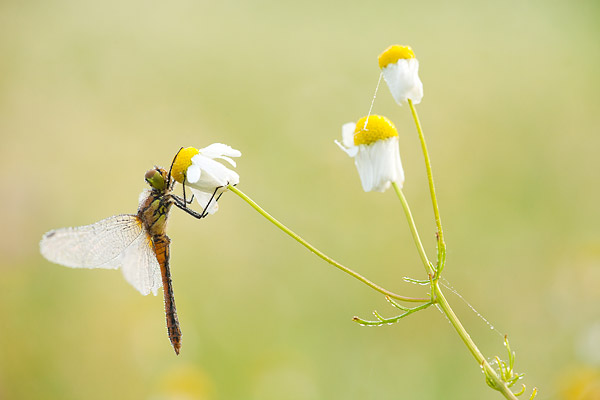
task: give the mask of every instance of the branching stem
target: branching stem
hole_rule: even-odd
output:
[[[438,282],[434,282],[432,289],[435,295],[436,301],[442,311],[448,318],[450,322],[455,329],[462,340],[483,370],[484,374],[491,380],[494,385],[495,389],[502,393],[506,399],[517,400],[516,396],[510,389],[505,382],[502,381],[496,372],[487,361],[474,342],[448,303],[442,292]]]

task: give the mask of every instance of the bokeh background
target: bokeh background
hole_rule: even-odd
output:
[[[352,315],[394,314],[382,296],[316,258],[276,229],[233,194],[223,196],[219,213],[200,222],[174,209],[169,226],[175,294],[184,336],[181,356],[176,357],[167,339],[161,296],[142,297],[115,271],[72,270],[46,262],[37,251],[42,233],[53,228],[87,224],[118,213],[135,213],[145,171],[156,164],[167,167],[179,147],[223,142],[241,150],[239,187],[281,220],[331,256],[393,291],[418,296],[426,289],[402,282],[402,276],[421,278],[423,272],[399,204],[393,193],[363,193],[352,161],[334,145],[342,124],[367,114],[378,78],[377,55],[391,43],[411,44],[420,61],[426,97],[418,108],[428,139],[449,251],[446,278],[498,331],[493,330],[459,298],[449,293],[449,299],[486,356],[505,356],[500,333],[508,333],[526,385],[540,387],[539,399],[600,399],[600,252],[599,213],[600,85],[599,6],[597,1],[412,2],[402,1],[252,1],[177,1],[171,2],[63,0],[31,1],[0,1],[0,155],[2,214],[0,237],[0,399],[492,399],[501,397],[487,388],[479,368],[442,314],[432,308],[393,326],[366,329],[351,322]],[[405,190],[430,255],[434,250],[434,224],[417,136],[407,108],[398,108],[383,85],[373,111],[390,117],[398,127],[406,176]]]

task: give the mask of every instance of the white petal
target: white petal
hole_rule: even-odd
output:
[[[202,174],[199,179],[190,186],[207,192],[211,192],[216,188],[230,184],[234,185],[239,183],[239,176],[236,172],[229,169],[222,164],[212,159],[206,157],[200,154],[196,154],[192,159],[192,163],[202,170]]]
[[[343,145],[347,148],[350,148],[355,146],[354,141],[354,132],[356,128],[356,123],[352,122],[351,122],[344,124],[342,127],[342,141]]]
[[[207,157],[212,158],[216,158],[222,156],[237,157],[241,157],[241,152],[225,144],[219,143],[214,143],[202,149],[199,149],[199,153]]]
[[[226,156],[218,156],[213,158],[218,159],[220,159],[228,162],[228,163],[234,167],[236,167],[236,162],[232,159]]]
[[[195,183],[200,179],[202,172],[199,166],[193,164],[188,167],[188,168],[186,172],[186,181],[189,183]]]
[[[407,99],[411,99],[416,104],[421,102],[423,95],[423,86],[418,74],[419,64],[417,59],[401,59],[396,62],[387,66],[382,70],[383,76],[393,97],[398,104],[406,103]]]
[[[344,147],[339,141],[335,140],[333,141],[345,152],[351,157],[355,157],[358,152],[358,148],[357,146],[353,146],[349,148]]]
[[[412,100],[414,104],[419,104],[423,97],[423,85],[419,77],[418,73],[419,67],[419,63],[417,59],[409,60],[409,65],[410,75],[414,78],[412,89],[408,92],[407,97]]]
[[[373,169],[373,164],[371,160],[371,153],[368,145],[359,145],[359,150],[357,155],[355,158],[355,164],[357,168],[363,189],[366,193],[367,192],[373,191],[374,183],[373,178],[374,174]]]
[[[228,185],[237,185],[239,182],[239,175],[234,171],[226,168],[227,172],[226,183]]]
[[[396,182],[400,189],[402,190],[405,179],[405,177],[401,161],[400,153],[398,144],[396,138],[396,144],[394,145],[395,153],[393,156],[393,167],[391,167],[395,169],[395,178],[392,182]]]
[[[383,192],[390,187],[391,182],[395,182],[402,186],[404,179],[404,175],[401,163],[398,146],[398,137],[392,137],[392,138],[381,140],[369,145],[359,145],[359,151],[355,159],[355,163],[357,167],[363,188],[366,192],[373,191]]]
[[[209,193],[205,192],[192,188],[191,187],[192,194],[193,193],[195,198],[200,206],[201,206],[202,210],[207,212],[210,214],[214,214],[218,209],[218,204],[216,200],[219,194],[213,195],[214,192]],[[209,201],[210,201],[210,205],[209,205],[208,209],[206,208]]]

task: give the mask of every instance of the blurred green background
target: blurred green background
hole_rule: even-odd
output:
[[[390,317],[394,312],[382,296],[316,258],[276,229],[233,194],[223,196],[219,213],[200,222],[174,209],[170,221],[174,288],[183,334],[182,354],[176,358],[167,338],[161,296],[142,297],[116,271],[74,270],[51,264],[39,256],[38,243],[45,230],[87,224],[118,213],[135,213],[145,171],[155,165],[167,166],[180,146],[202,147],[220,141],[241,150],[239,188],[323,251],[391,290],[418,297],[426,289],[402,282],[402,276],[421,278],[423,272],[399,204],[393,193],[363,193],[352,161],[332,141],[340,137],[342,124],[367,114],[378,77],[377,55],[391,43],[410,44],[420,60],[425,96],[418,109],[428,139],[449,252],[445,278],[502,333],[508,333],[517,356],[517,370],[527,374],[523,383],[541,388],[539,399],[600,399],[600,252],[599,213],[600,86],[599,3],[595,1],[414,2],[398,1],[123,2],[78,0],[0,1],[0,151],[2,214],[0,277],[0,399],[501,399],[487,387],[479,368],[444,317],[433,307],[391,327],[363,328],[350,321],[355,314],[367,318],[374,309]],[[420,148],[408,108],[398,108],[383,85],[373,112],[389,116],[399,129],[406,179],[405,190],[428,250],[434,254],[434,227]],[[501,337],[451,293],[449,299],[486,356],[505,355]]]

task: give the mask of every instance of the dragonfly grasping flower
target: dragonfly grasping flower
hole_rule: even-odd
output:
[[[235,185],[239,183],[239,175],[234,171],[228,168],[218,160],[224,161],[235,167],[237,163],[230,157],[237,157],[241,156],[241,152],[221,143],[215,143],[201,149],[190,147],[182,149],[177,156],[172,169],[172,175],[175,180],[190,188],[195,197],[198,202],[208,214],[214,214],[218,209],[218,205],[216,200],[220,194],[227,190],[227,185]]]
[[[399,151],[398,133],[392,122],[385,117],[376,114],[361,118],[357,123],[345,123],[342,128],[342,143],[335,141],[341,149],[345,151],[349,156],[354,158],[363,188],[366,192],[373,191],[383,192],[394,182],[401,188],[404,182],[404,173],[401,162]]]
[[[384,78],[396,102],[400,105],[404,103],[409,99],[415,104],[420,103],[423,96],[423,85],[418,75],[419,63],[414,54],[413,50],[408,46],[393,45],[380,54],[378,60]]]

